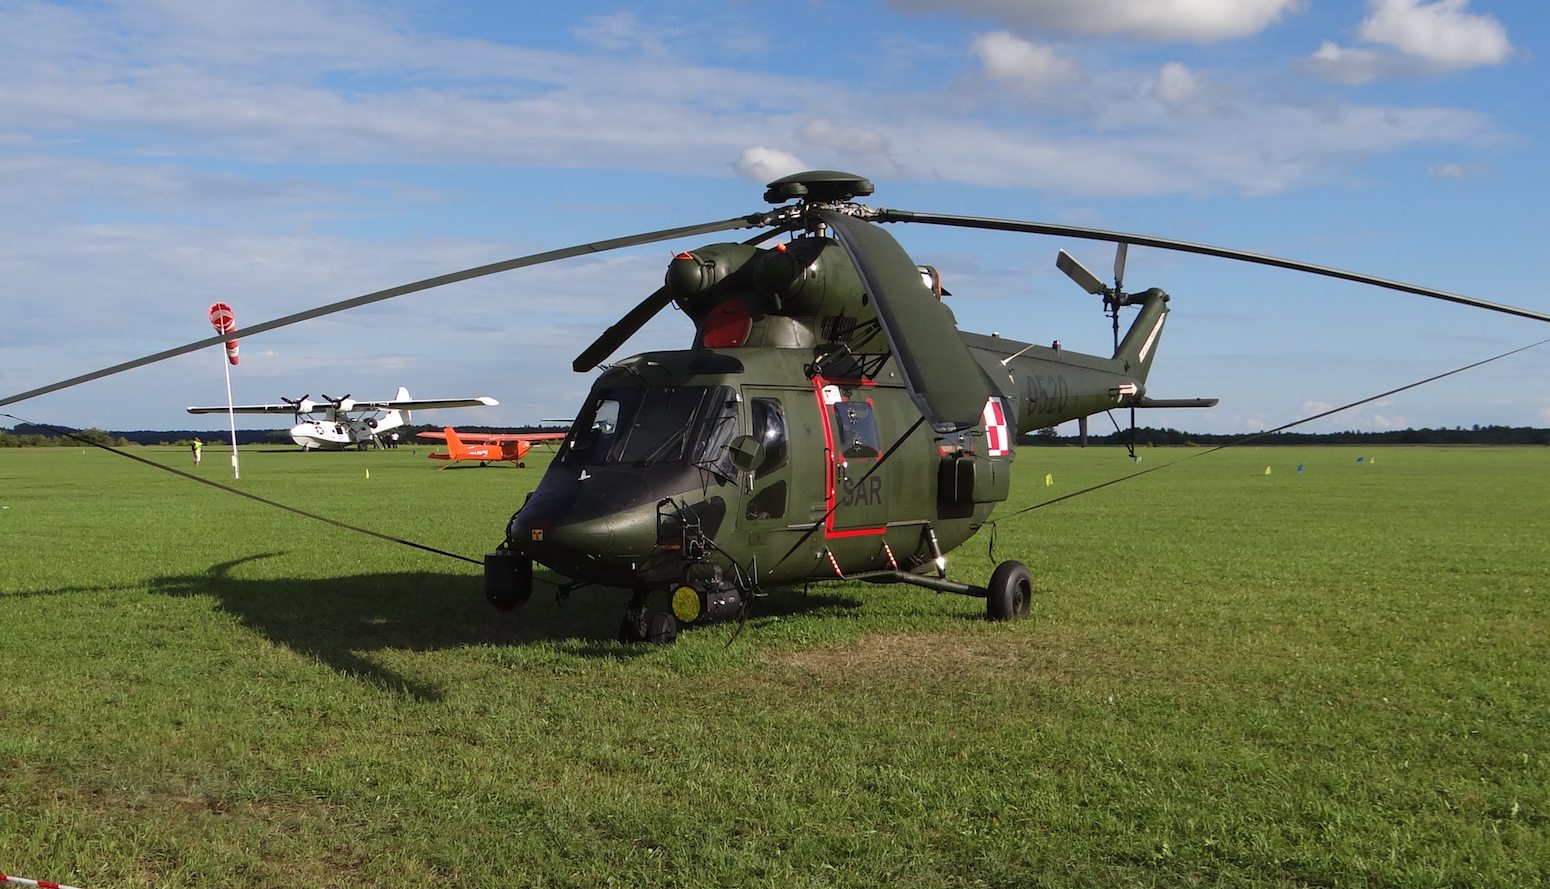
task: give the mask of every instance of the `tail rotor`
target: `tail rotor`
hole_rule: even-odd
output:
[[[1111,316],[1114,346],[1117,352],[1119,343],[1119,309],[1124,306],[1136,304],[1123,289],[1124,276],[1128,252],[1128,243],[1121,241],[1117,245],[1114,262],[1114,283],[1112,287],[1104,284],[1100,279],[1064,250],[1059,251],[1056,264],[1059,269],[1090,294],[1102,296],[1105,313]]]

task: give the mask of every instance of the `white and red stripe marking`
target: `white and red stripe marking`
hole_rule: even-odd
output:
[[[988,399],[982,415],[986,431],[988,452],[989,456],[1006,456],[1010,451],[1010,439],[1008,427],[1001,402],[993,397]]]
[[[37,881],[8,875],[0,873],[0,882],[31,887],[42,887],[42,889],[78,889],[78,887],[74,887],[48,881],[38,880]]]

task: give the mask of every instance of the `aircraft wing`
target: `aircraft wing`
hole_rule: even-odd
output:
[[[430,410],[435,409],[486,406],[495,406],[500,403],[495,399],[487,396],[474,398],[438,399],[395,399],[380,401],[354,401],[354,409],[407,410]]]
[[[255,414],[294,414],[297,410],[296,405],[282,403],[280,404],[246,405],[236,405],[230,408],[234,413]],[[189,406],[186,411],[192,414],[228,413],[228,406],[217,406],[201,407]]]
[[[530,433],[479,433],[457,432],[458,439],[466,443],[495,444],[511,441],[526,441],[530,442],[560,440],[567,436],[566,432]],[[417,433],[417,437],[438,440],[446,440],[446,432],[426,431]]]

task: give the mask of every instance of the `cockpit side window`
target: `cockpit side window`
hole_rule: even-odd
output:
[[[753,436],[764,446],[765,454],[764,460],[754,471],[759,475],[767,474],[785,466],[788,454],[788,430],[780,400],[773,398],[753,398],[751,402],[751,427]]]
[[[563,448],[563,458],[566,462],[583,463],[605,463],[618,435],[621,414],[625,413],[627,408],[634,406],[639,390],[621,389],[597,393],[588,405],[579,415]]]
[[[726,478],[732,478],[735,474],[727,446],[738,430],[737,408],[738,400],[735,392],[731,387],[708,387],[695,438],[696,443],[691,458],[693,463],[711,470]]]

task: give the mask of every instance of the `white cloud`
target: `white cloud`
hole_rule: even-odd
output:
[[[806,125],[801,132],[801,138],[808,143],[860,154],[886,154],[888,147],[888,138],[876,129],[838,125],[828,120],[819,120]]]
[[[994,79],[1011,82],[1021,87],[1036,90],[1081,78],[1081,72],[1076,63],[1060,56],[1048,47],[1033,44],[1005,32],[995,32],[977,37],[969,51],[980,58],[986,73]]]
[[[945,12],[996,21],[1008,28],[1057,31],[1088,36],[1118,35],[1157,42],[1179,41],[1209,43],[1248,36],[1260,32],[1301,6],[1301,0],[1038,0],[889,0],[889,5],[902,12],[922,14]]]
[[[1465,68],[1505,61],[1513,52],[1504,27],[1490,15],[1471,15],[1466,12],[1470,0],[1441,0],[1424,4],[1419,0],[1373,0],[1374,11],[1360,26],[1359,35],[1363,40],[1392,46],[1404,53],[1425,59],[1445,69]]]
[[[1463,179],[1475,176],[1488,174],[1492,171],[1489,165],[1477,163],[1463,164],[1453,163],[1430,166],[1427,173],[1434,178],[1448,178]]]
[[[737,174],[743,178],[761,183],[765,183],[811,168],[793,154],[775,149],[763,147],[754,147],[744,150],[733,166]]]
[[[32,17],[0,10],[0,119],[17,132],[119,139],[141,153],[265,162],[457,164],[647,170],[695,174],[727,169],[760,182],[808,167],[863,168],[872,175],[1056,188],[1066,194],[1271,193],[1327,180],[1364,156],[1427,142],[1460,142],[1489,135],[1483,117],[1455,110],[1300,104],[1239,94],[1180,115],[1174,103],[1198,96],[1206,85],[1182,64],[1169,62],[1159,73],[1089,76],[1052,50],[1004,33],[984,35],[975,45],[993,87],[1027,95],[1026,86],[1060,80],[1061,118],[1032,120],[1003,100],[979,106],[955,84],[933,94],[852,91],[839,83],[692,65],[670,55],[646,63],[417,34],[368,8],[284,0],[287,16],[272,17],[264,4],[232,2],[216,16],[185,0],[165,0],[155,21],[144,6],[95,17],[49,8]],[[218,197],[221,175],[184,172],[206,194]],[[273,196],[302,185],[266,183],[253,190]],[[368,88],[337,85],[380,73]],[[788,147],[794,135],[805,146],[799,159]],[[245,187],[228,175],[225,188]]]
[[[1428,70],[1428,66],[1418,60],[1379,50],[1343,47],[1331,41],[1325,41],[1305,62],[1306,67],[1316,75],[1329,81],[1357,85],[1383,79],[1421,74]]]
[[[1467,14],[1468,0],[1442,0],[1424,5],[1420,0],[1368,0],[1373,11],[1361,24],[1357,34],[1365,42],[1391,47],[1399,53],[1371,48],[1346,48],[1327,40],[1307,60],[1305,65],[1317,75],[1328,80],[1356,85],[1382,79],[1420,75],[1500,63],[1511,57],[1514,51],[1504,28],[1493,16]]]
[[[658,53],[665,49],[659,37],[644,26],[640,19],[631,12],[626,11],[617,13],[592,17],[572,31],[578,38],[611,53],[635,50]]]
[[[1302,418],[1311,417],[1332,410],[1334,405],[1321,401],[1312,400],[1304,402],[1302,406]]]
[[[1160,71],[1154,87],[1156,94],[1165,101],[1172,103],[1180,102],[1199,88],[1199,78],[1191,72],[1182,63],[1170,62],[1164,65]]]

